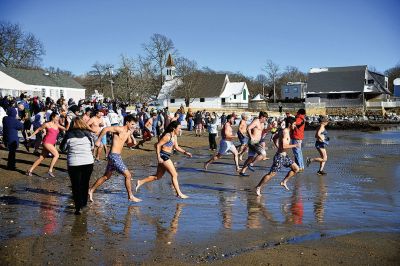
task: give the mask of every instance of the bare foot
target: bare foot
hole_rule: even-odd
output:
[[[131,196],[127,199],[132,202],[141,202],[142,200],[138,198],[136,198],[136,197],[132,195],[133,196]]]
[[[256,187],[256,192],[257,196],[261,196],[261,187]]]
[[[236,172],[241,172],[242,170],[242,168],[238,167],[236,167]]]
[[[204,164],[204,168],[207,172],[208,164],[206,161]]]
[[[135,187],[136,193],[142,184],[140,181],[142,180],[137,180],[136,185],[136,189]]]
[[[181,194],[176,196],[182,199],[185,199],[190,197],[184,194]]]
[[[271,159],[269,157],[265,157],[264,156],[263,161]]]
[[[91,202],[93,202],[93,192],[90,188],[88,192],[89,200]]]
[[[285,190],[291,190],[287,187],[286,182],[280,182],[280,185],[284,187],[285,188],[287,189]]]

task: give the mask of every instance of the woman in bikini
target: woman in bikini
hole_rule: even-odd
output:
[[[181,124],[177,121],[172,121],[168,126],[162,135],[159,142],[156,145],[156,150],[158,162],[157,171],[155,175],[148,176],[147,178],[137,181],[136,191],[145,183],[154,181],[162,178],[166,170],[171,176],[173,186],[178,197],[184,199],[189,197],[182,193],[179,187],[178,179],[178,175],[174,165],[170,158],[174,149],[188,156],[188,157],[192,157],[192,154],[184,150],[178,146],[177,139],[177,134],[178,136],[181,129]]]
[[[49,168],[48,173],[51,177],[55,177],[53,172],[53,168],[55,164],[59,157],[59,154],[55,146],[59,132],[61,130],[65,131],[65,128],[59,124],[59,115],[54,111],[50,116],[50,121],[45,123],[34,132],[29,138],[31,138],[39,132],[46,129],[46,134],[43,140],[43,148],[42,152],[38,158],[27,172],[26,174],[31,177],[33,171],[50,153],[53,157],[50,164]]]

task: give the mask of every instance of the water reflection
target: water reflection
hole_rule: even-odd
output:
[[[42,229],[42,233],[47,234],[53,234],[56,232],[58,225],[57,217],[56,216],[57,214],[55,209],[53,208],[48,208],[48,205],[59,205],[59,198],[55,196],[51,196],[44,195],[40,196],[41,201],[40,204],[40,215],[45,224],[44,225]]]
[[[304,210],[304,206],[301,193],[301,180],[300,178],[296,178],[294,184],[292,195],[290,199],[290,202],[284,202],[282,205],[282,213],[285,218],[285,223],[294,224],[302,224],[303,222]]]
[[[179,220],[181,214],[183,209],[186,204],[181,203],[177,203],[175,211],[173,216],[169,224],[169,226],[165,227],[162,219],[154,217],[150,215],[142,213],[139,206],[128,206],[127,212],[125,216],[124,227],[123,231],[126,236],[130,237],[132,232],[133,216],[139,221],[145,222],[146,224],[151,225],[155,227],[156,241],[158,243],[167,244],[172,242],[178,230]]]
[[[219,191],[218,193],[219,197],[219,201],[221,210],[222,222],[223,227],[227,229],[231,229],[232,227],[232,209],[233,203],[236,197],[235,195],[233,196],[228,196],[233,194],[228,192]]]
[[[263,202],[263,198],[265,197],[259,197],[254,193],[248,193],[247,196],[247,222],[246,224],[247,228],[255,229],[257,228],[261,228],[262,226],[262,217],[270,223],[276,223],[272,215],[267,209],[264,203]]]
[[[319,189],[316,196],[315,195],[314,208],[314,216],[317,223],[323,223],[324,221],[324,213],[325,209],[324,208],[325,202],[327,198],[327,188],[325,185],[325,178],[320,176],[319,178],[318,187]]]

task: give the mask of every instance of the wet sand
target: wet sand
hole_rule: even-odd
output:
[[[187,132],[179,139],[180,145],[195,155],[190,159],[178,154],[171,158],[177,165],[182,192],[191,197],[185,200],[175,198],[168,176],[151,184],[144,185],[136,195],[144,201],[140,203],[128,203],[122,176],[115,176],[101,187],[94,195],[95,202],[89,205],[80,216],[73,215],[69,177],[65,171],[66,163],[64,155],[56,166],[56,179],[45,176],[50,161],[46,160],[33,177],[22,175],[36,157],[23,152],[17,154],[19,172],[8,172],[4,168],[7,152],[1,150],[0,189],[0,259],[2,265],[41,264],[85,265],[90,264],[189,264],[193,263],[287,265],[310,264],[314,265],[327,264],[398,265],[400,260],[400,169],[398,160],[400,153],[400,133],[396,131],[376,132],[330,131],[331,141],[328,151],[327,176],[316,176],[317,164],[313,164],[289,182],[290,192],[278,186],[286,171],[280,173],[262,190],[262,197],[256,197],[253,188],[271,164],[270,160],[259,163],[247,178],[235,175],[233,161],[229,155],[209,167],[207,173],[203,169],[203,163],[211,154],[207,147],[207,137],[195,137]],[[129,168],[134,170],[133,182],[155,171],[156,163],[153,143],[146,143],[143,150],[125,150],[123,155]],[[313,132],[307,132],[303,151],[304,157],[317,155],[313,142]],[[101,175],[106,165],[105,161],[95,165],[91,184]],[[267,154],[272,158],[274,150],[270,149]]]

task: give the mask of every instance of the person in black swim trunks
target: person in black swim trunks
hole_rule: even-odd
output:
[[[308,167],[311,163],[316,161],[320,163],[320,167],[317,173],[319,175],[324,175],[328,174],[324,171],[323,171],[325,164],[327,160],[327,152],[326,148],[329,144],[329,138],[327,134],[327,132],[325,128],[328,124],[329,120],[327,116],[323,116],[319,119],[320,121],[320,126],[317,128],[315,136],[316,140],[315,146],[321,156],[318,158],[307,158],[306,161],[306,166]]]
[[[172,121],[168,126],[160,138],[160,141],[156,145],[156,150],[158,162],[157,171],[155,175],[151,175],[143,179],[137,181],[136,188],[136,192],[145,183],[154,181],[162,178],[166,171],[171,175],[172,183],[178,197],[184,199],[189,197],[182,193],[179,187],[178,179],[178,175],[175,166],[170,158],[174,149],[188,156],[188,157],[192,157],[192,154],[184,150],[178,146],[177,140],[177,136],[181,129],[181,124],[177,121]]]

